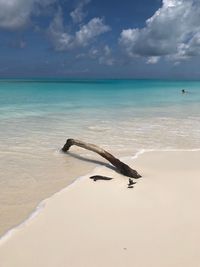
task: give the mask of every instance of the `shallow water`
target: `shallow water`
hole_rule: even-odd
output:
[[[72,147],[72,154],[68,155],[60,153],[60,149],[67,138],[72,137],[95,143],[99,145],[120,157],[132,155],[142,149],[195,149],[200,148],[199,136],[200,132],[200,82],[182,81],[165,81],[121,80],[81,81],[51,80],[27,81],[23,80],[9,81],[0,80],[0,87],[0,218],[0,234],[25,219],[28,215],[40,201],[69,184],[75,178],[88,172],[97,164],[88,160],[98,160],[102,162],[101,158],[87,151]],[[185,94],[180,93],[183,88],[189,91]]]

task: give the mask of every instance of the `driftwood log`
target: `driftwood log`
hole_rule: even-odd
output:
[[[94,152],[98,154],[107,160],[114,166],[115,166],[120,173],[126,176],[134,178],[139,178],[142,176],[135,170],[134,170],[131,168],[126,164],[122,162],[109,153],[103,149],[95,145],[87,143],[74,139],[67,139],[66,144],[63,146],[62,150],[63,152],[67,152],[70,148],[71,146],[75,145],[79,147],[81,147]]]

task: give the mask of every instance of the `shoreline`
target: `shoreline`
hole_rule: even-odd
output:
[[[85,179],[92,175],[96,174],[97,176],[98,169],[101,173],[101,169],[105,169],[104,168],[103,166],[96,166],[92,171],[86,174],[73,179],[73,180],[70,184],[58,191],[53,194],[49,197],[46,198],[41,201],[29,215],[25,220],[13,227],[7,231],[1,236],[0,237],[0,248],[3,243],[12,238],[13,235],[18,232],[23,231],[23,228],[27,226],[27,224],[31,222],[32,219],[36,218],[39,214],[43,212],[45,208],[49,201],[53,200],[56,196],[65,192],[66,191],[70,190],[71,187],[76,186],[77,183],[83,179]],[[167,149],[158,149],[160,150],[154,149],[142,149],[137,152],[134,156],[126,156],[119,159],[121,160],[130,161],[136,159],[142,155],[146,153],[153,152],[182,152],[196,152],[200,151],[200,148],[194,149],[169,149],[165,148]],[[124,176],[123,175],[124,178],[128,180],[128,177]]]
[[[12,238],[12,234],[14,234],[20,230],[23,230],[23,227],[26,227],[26,224],[38,215],[44,210],[47,203],[52,199],[59,194],[68,190],[71,186],[75,186],[77,182],[89,176],[94,175],[95,171],[99,169],[104,168],[103,166],[96,166],[91,172],[73,179],[73,180],[70,184],[58,191],[53,194],[49,197],[46,198],[42,200],[28,216],[27,218],[20,223],[9,229],[1,236],[0,237],[0,246],[10,238]],[[149,149],[142,149],[137,152],[134,156],[126,156],[119,159],[123,161],[136,159],[142,155],[142,154],[150,152],[196,152],[200,151],[200,147],[196,149],[163,149],[159,150]],[[128,179],[128,177],[124,176],[124,177]]]
[[[35,216],[31,217],[0,240],[0,263],[5,267],[43,267],[68,266],[75,267],[79,266],[96,267],[106,266],[115,267],[132,267],[133,263],[137,266],[144,267],[148,266],[161,267],[186,267],[190,265],[197,266],[200,261],[197,245],[200,241],[200,217],[198,213],[200,183],[199,179],[200,171],[199,167],[200,149],[193,151],[139,151],[136,160],[130,159],[125,162],[141,173],[143,178],[136,180],[136,184],[132,190],[127,188],[128,177],[123,176],[107,167],[97,167],[92,173],[78,178],[73,183],[42,202],[36,211]],[[97,170],[99,175],[103,175],[116,178],[110,181],[102,181],[94,182],[89,179],[89,175],[94,174]]]
[[[117,178],[110,181],[102,181],[94,182],[90,180],[88,174],[77,179],[70,185],[43,202],[45,204],[36,215],[28,220],[0,242],[0,262],[5,267],[43,267],[68,266],[75,267],[79,266],[96,267],[106,266],[115,267],[125,266],[130,267],[134,265],[144,267],[148,266],[161,267],[186,267],[190,265],[197,266],[200,261],[200,257],[197,250],[197,245],[200,241],[200,218],[198,214],[199,192],[200,185],[199,178],[200,170],[198,165],[200,154],[200,149],[193,151],[140,151],[141,155],[134,160],[130,159],[127,163],[141,173],[143,178],[139,179],[133,189],[127,189],[127,178],[106,167],[97,167],[98,174]]]
[[[0,124],[2,130],[0,134],[1,143],[0,148],[0,157],[2,165],[0,183],[0,212],[1,216],[0,227],[0,236],[3,236],[6,232],[26,219],[35,209],[42,200],[48,198],[68,185],[73,179],[94,170],[96,157],[90,156],[89,152],[81,151],[76,154],[76,147],[71,151],[75,158],[56,153],[63,145],[67,137],[72,137],[98,145],[114,154],[117,158],[129,155],[134,155],[140,148],[153,149],[173,148],[178,149],[193,149],[199,147],[199,131],[200,127],[199,116],[199,106],[200,98],[199,83],[192,82],[186,87],[184,82],[178,83],[171,83],[161,80],[158,84],[141,81],[124,81],[120,84],[107,82],[90,84],[78,83],[70,84],[54,83],[50,84],[36,83],[20,86],[16,83],[2,85],[1,90],[2,95],[0,116],[2,119]],[[187,87],[191,89],[191,94],[183,97],[180,90]],[[88,153],[88,159],[94,159],[94,162],[78,159],[85,158]]]
[[[65,187],[51,195],[51,196],[46,198],[42,200],[28,216],[27,218],[20,223],[9,229],[1,236],[0,237],[0,247],[3,242],[12,237],[11,235],[13,234],[25,226],[26,226],[27,223],[34,218],[41,212],[42,212],[46,205],[48,201],[55,197],[56,195],[61,193],[66,190],[70,187],[75,185],[78,181],[85,178],[85,177],[92,176],[95,172],[95,171],[99,169],[104,168],[103,166],[96,166],[95,168],[86,174],[78,177],[74,178],[72,182]],[[119,159],[122,160],[129,160],[136,159],[141,155],[148,152],[159,151],[166,151],[164,150],[160,150],[144,149],[139,150],[141,151],[135,152],[137,153],[133,156],[126,156]],[[188,150],[188,151],[195,151],[200,151],[200,149],[196,149],[198,150]],[[172,150],[165,150],[168,151],[174,151]],[[176,151],[180,151],[178,150],[173,150]],[[112,165],[108,162],[108,164]],[[124,176],[125,178],[127,177],[125,176]],[[182,151],[187,151],[185,150]]]

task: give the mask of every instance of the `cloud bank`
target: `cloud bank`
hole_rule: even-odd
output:
[[[191,57],[200,55],[200,0],[163,0],[162,7],[156,11],[154,15],[146,21],[146,26],[140,29],[136,28],[125,29],[120,33],[119,43],[125,51],[130,57],[144,57],[147,59],[147,63],[152,64],[157,63],[160,57],[164,57],[170,60],[180,61]]]

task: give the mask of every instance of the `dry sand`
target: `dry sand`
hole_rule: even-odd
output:
[[[0,267],[7,267],[134,267],[200,267],[200,214],[199,210],[200,196],[200,168],[199,163],[200,151],[186,152],[173,152],[148,152],[141,155],[136,159],[129,161],[143,176],[131,190],[126,187],[128,179],[105,167],[97,168],[94,174],[103,174],[117,178],[110,181],[100,181],[94,182],[86,177],[79,180],[64,190],[45,201],[45,206],[39,214],[16,229],[0,241]]]

